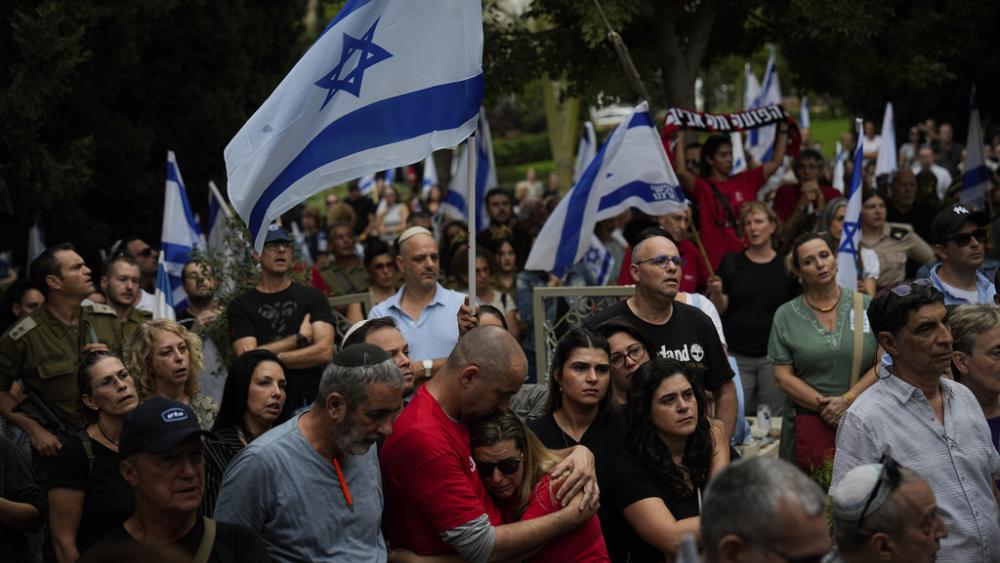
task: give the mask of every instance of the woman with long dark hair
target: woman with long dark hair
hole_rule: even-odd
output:
[[[724,428],[720,422],[708,419],[704,393],[683,364],[673,359],[656,359],[642,365],[629,381],[624,449],[613,465],[611,483],[611,507],[615,514],[623,516],[615,519],[614,532],[604,534],[614,561],[636,562],[673,562],[682,538],[690,532],[700,541],[701,495],[709,479],[729,462],[729,449]]]
[[[630,378],[638,368],[653,358],[653,346],[639,328],[625,317],[614,317],[599,325],[596,330],[607,339],[609,346],[609,362],[611,375],[612,405],[616,407],[625,404],[627,397],[627,391]]]
[[[202,513],[207,516],[213,515],[216,498],[225,470],[236,455],[253,440],[268,430],[279,420],[284,404],[286,379],[284,374],[285,366],[275,353],[262,349],[256,349],[247,352],[236,358],[229,370],[218,415],[212,429],[214,436],[205,440],[205,493],[202,504]]]

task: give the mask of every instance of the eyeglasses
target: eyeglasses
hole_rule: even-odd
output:
[[[499,461],[495,463],[481,462],[476,463],[478,473],[483,478],[488,478],[492,476],[495,469],[499,469],[503,475],[513,475],[518,469],[522,460],[523,454],[517,458],[510,458]]]
[[[735,534],[746,542],[763,548],[775,554],[786,563],[823,563],[829,554],[829,550],[822,553],[802,556],[791,556],[761,541],[757,540],[739,534]]]
[[[869,496],[864,506],[858,521],[858,528],[862,526],[865,519],[869,514],[869,510],[874,499],[878,497],[883,484],[888,487],[890,492],[898,486],[901,480],[901,474],[898,463],[888,454],[883,454],[880,461],[882,467],[875,485]]]
[[[650,262],[662,269],[667,270],[668,264],[672,264],[677,267],[683,267],[685,263],[684,259],[679,256],[670,256],[663,255],[644,260],[633,262],[637,265],[640,265],[644,263]]]
[[[894,294],[900,297],[906,297],[919,287],[933,286],[932,282],[927,278],[920,278],[906,282],[901,282],[891,288],[890,291]]]
[[[946,241],[953,241],[960,247],[968,246],[971,242],[971,240],[974,236],[978,242],[985,243],[986,241],[987,232],[985,228],[980,228],[970,232],[957,234],[947,237]]]
[[[625,363],[626,356],[634,362],[637,362],[644,358],[646,354],[645,348],[642,344],[636,343],[629,347],[624,354],[615,354],[610,357],[609,362],[611,367],[618,368],[622,367]]]

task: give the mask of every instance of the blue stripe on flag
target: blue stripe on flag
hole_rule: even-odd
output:
[[[633,181],[618,188],[601,198],[598,208],[598,212],[619,204],[628,198],[633,197],[638,197],[649,203],[653,203],[667,199],[675,201],[679,203],[685,203],[685,198],[683,192],[680,186],[666,186],[664,196],[666,197],[658,198],[654,196],[652,184],[640,181]]]
[[[466,213],[466,202],[464,197],[457,192],[451,190],[447,190],[443,198],[443,203],[449,204],[461,213]]]
[[[580,239],[586,205],[598,175],[602,168],[607,146],[607,142],[597,154],[572,191],[554,264],[553,273],[561,278],[566,268],[571,266],[576,260],[576,255]]]
[[[167,163],[167,180],[176,183],[179,187],[183,202],[187,203],[186,187],[180,177],[176,163],[169,161]],[[184,208],[186,221],[191,230],[200,234],[200,230],[194,217],[189,204],[183,206]]]
[[[990,171],[984,164],[967,171],[962,176],[962,183],[963,187],[974,187],[980,184],[988,182],[990,177]]]
[[[161,251],[164,256],[164,262],[173,263],[184,265],[189,261],[192,250],[192,247],[166,242],[162,242],[161,247]]]
[[[269,207],[281,194],[297,181],[317,169],[346,156],[365,150],[398,142],[441,130],[455,129],[478,115],[483,93],[483,75],[480,74],[467,80],[440,85],[390,98],[360,108],[341,117],[324,128],[286,167],[262,193],[250,213],[249,228],[252,240],[256,239]],[[392,121],[386,121],[384,116],[392,116]],[[378,123],[380,127],[373,127],[372,123]]]
[[[651,116],[648,111],[646,112],[638,112],[633,115],[628,126],[629,129],[636,127],[649,127],[655,129],[655,127]]]

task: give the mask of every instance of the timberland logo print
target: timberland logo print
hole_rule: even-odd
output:
[[[673,359],[682,362],[700,362],[704,357],[704,350],[698,343],[690,345],[685,344],[681,349],[668,350],[665,345],[661,345],[658,355],[663,358]]]

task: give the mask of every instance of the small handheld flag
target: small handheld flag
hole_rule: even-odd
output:
[[[166,303],[179,308],[185,308],[187,297],[183,285],[182,275],[183,269],[189,260],[192,250],[203,247],[200,229],[191,210],[186,191],[173,150],[167,152],[167,171],[161,239],[161,256],[168,279],[171,298]]]
[[[985,163],[983,148],[983,139],[976,97],[975,87],[973,86],[970,102],[970,116],[966,147],[965,171],[962,176],[962,186],[960,194],[960,200],[963,205],[972,210],[981,211],[986,210],[986,195],[989,190],[990,172]]]
[[[895,139],[893,109],[892,102],[887,102],[882,125],[879,150],[876,162],[875,177],[894,173],[897,169],[897,152]]]
[[[850,186],[846,195],[848,199],[841,238],[837,256],[838,269],[837,274],[837,284],[843,288],[857,290],[857,283],[861,273],[858,268],[860,252],[861,233],[862,183],[863,153],[862,138],[862,119],[856,119],[857,139],[854,157],[854,166]]]
[[[493,155],[489,126],[484,109],[480,114],[477,130],[475,134],[475,201],[473,208],[477,210],[476,221],[480,230],[489,227],[489,220],[485,206],[485,194],[491,189],[498,186],[498,182],[495,163]],[[467,196],[470,192],[469,187],[470,176],[469,172],[468,143],[464,143],[456,155],[457,166],[454,172],[442,206],[443,213],[457,220],[469,221]]]

